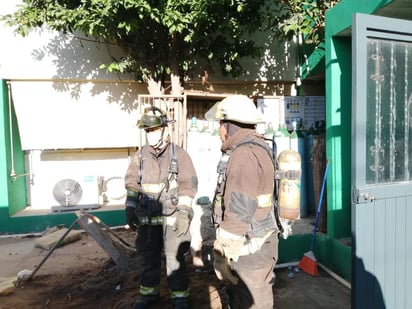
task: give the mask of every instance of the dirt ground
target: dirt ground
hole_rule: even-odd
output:
[[[0,309],[40,308],[131,308],[137,295],[139,281],[138,268],[131,268],[125,272],[119,272],[107,253],[98,245],[94,239],[87,234],[83,234],[81,239],[54,250],[30,281],[22,282],[12,294],[0,297]],[[221,308],[221,300],[219,295],[222,291],[223,286],[212,271],[197,267],[192,264],[188,266],[191,283],[191,301],[195,304],[194,308]],[[2,261],[0,277],[16,276],[18,272],[25,269],[34,270],[50,251],[34,247],[31,254],[21,257],[10,249],[9,256],[10,260],[19,260],[19,263],[6,263]],[[169,303],[168,290],[165,275],[161,281],[161,300],[152,308],[173,308]],[[115,233],[128,243],[133,245],[135,237],[131,231],[118,229]],[[6,239],[1,242],[16,242],[16,239]]]
[[[131,308],[137,296],[139,281],[138,269],[133,267],[125,272],[119,272],[110,257],[98,244],[93,238],[86,233],[82,233],[81,239],[58,248],[54,250],[30,281],[23,282],[16,288],[14,292],[6,296],[0,296],[0,309],[75,308],[83,309],[92,308],[112,309]],[[273,287],[276,309],[297,308],[311,309],[350,308],[350,291],[321,270],[321,276],[315,277],[310,276],[301,271],[295,274],[294,278],[289,278],[290,270],[286,269],[276,270],[276,283]],[[0,237],[0,277],[12,277],[22,270],[34,270],[44,259],[50,251],[35,247],[35,237]],[[191,308],[198,309],[218,309],[225,308],[224,286],[210,269],[200,268],[190,264],[188,268],[191,282]],[[169,299],[165,275],[161,281],[161,300],[151,308],[157,309],[164,308],[172,308]],[[116,229],[115,233],[126,242],[133,246],[135,235],[130,230]]]

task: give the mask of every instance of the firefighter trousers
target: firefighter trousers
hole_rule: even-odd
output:
[[[166,257],[166,264],[167,280],[172,300],[176,298],[187,298],[189,295],[189,281],[186,266],[186,261],[187,255],[190,249],[190,234],[184,235],[177,237],[171,226],[163,225],[140,225],[138,229],[138,235],[135,243],[140,263],[139,267],[140,271],[140,294],[143,296],[160,295],[160,282],[163,250]]]
[[[260,249],[252,254],[240,256],[237,262],[233,262],[232,268],[240,279],[237,285],[230,284],[225,288],[228,295],[230,308],[233,309],[244,309],[248,308],[259,309],[271,309],[275,308],[274,301],[271,279],[272,281],[273,275],[274,267],[278,258],[278,236],[275,234],[270,236]]]

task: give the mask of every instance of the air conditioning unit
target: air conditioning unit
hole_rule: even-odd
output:
[[[126,170],[129,163],[128,151],[121,150],[117,151],[81,150],[32,150],[27,158],[32,176],[27,183],[28,206],[35,210],[70,211],[81,209],[93,209],[108,205],[116,205],[123,204],[126,194],[123,177],[119,176],[117,172]]]
[[[58,204],[58,206],[52,206],[52,212],[85,209],[95,209],[100,207],[99,198],[100,193],[99,184],[99,178],[95,176],[82,176],[80,177],[64,178],[57,180],[54,184],[51,192],[55,200]]]

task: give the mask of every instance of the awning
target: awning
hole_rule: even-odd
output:
[[[134,147],[139,145],[139,131],[136,126],[138,95],[143,88],[137,83],[105,82],[28,81],[11,81],[11,95],[17,118],[22,150],[37,149],[110,148],[125,147]]]

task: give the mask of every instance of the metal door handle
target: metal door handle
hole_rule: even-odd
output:
[[[353,203],[357,204],[361,204],[370,203],[376,200],[375,196],[371,195],[369,192],[365,192],[360,190],[356,188],[354,188],[352,196],[353,200]]]
[[[375,196],[372,195],[367,192],[366,191],[363,195],[363,199],[366,201],[367,201],[371,202],[375,200]]]

